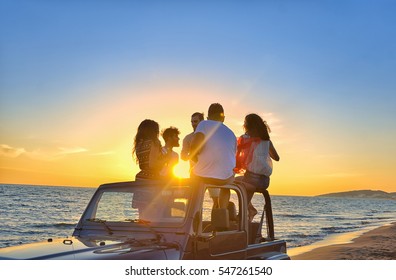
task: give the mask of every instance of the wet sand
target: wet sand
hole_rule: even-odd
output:
[[[359,235],[347,241],[340,241],[330,242],[330,244],[337,244],[335,245],[330,245],[314,248],[306,253],[302,247],[299,253],[299,248],[293,249],[290,250],[291,260],[396,260],[396,223],[373,229],[360,235],[357,233],[350,233],[352,234]]]

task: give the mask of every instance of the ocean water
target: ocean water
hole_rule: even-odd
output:
[[[334,198],[289,196],[271,196],[272,201],[276,238],[286,240],[288,248],[304,246],[324,239],[332,234],[357,231],[367,228],[396,222],[396,200]],[[0,185],[0,248],[39,241],[43,241],[52,238],[71,236],[75,226],[96,189],[92,188],[60,187],[20,185]]]

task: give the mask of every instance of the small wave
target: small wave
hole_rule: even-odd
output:
[[[311,215],[295,214],[280,214],[276,216],[279,216],[277,217],[290,218],[295,218],[299,219],[304,218],[302,219],[309,218],[315,218],[316,216]]]
[[[294,247],[305,246],[320,240],[326,235],[322,234],[314,234],[316,233],[311,234],[307,234],[295,232],[293,233],[288,234],[284,234],[281,236],[277,236],[279,237],[287,242],[289,248],[290,247]]]
[[[305,239],[297,239],[299,240],[293,239],[284,239],[287,243],[289,248],[293,248],[300,247],[304,246],[311,245],[311,244],[321,240],[323,239],[320,237],[317,238]]]
[[[292,239],[296,238],[298,239],[315,238],[320,238],[321,236],[322,235],[312,234],[307,234],[297,233],[299,234],[295,234],[287,235],[287,238],[294,238]]]
[[[73,227],[77,224],[73,223],[58,223],[54,224],[42,224],[32,225],[32,227],[37,228],[48,228],[52,227],[59,228],[68,228]]]
[[[347,226],[341,227],[334,226],[330,227],[323,227],[320,229],[328,234],[338,233],[342,233],[344,232],[356,230],[356,229],[360,227],[356,226]]]
[[[342,229],[341,227],[322,227],[321,230],[326,231],[336,231]]]
[[[56,227],[73,227],[77,225],[74,223],[58,223],[53,225]]]
[[[25,207],[30,207],[34,208],[35,206],[31,204],[22,203],[21,202],[20,207],[24,208]]]
[[[376,216],[374,217],[369,217],[361,218],[361,220],[368,220],[372,221],[379,220],[385,220],[390,219],[390,217],[384,216]]]
[[[42,234],[42,231],[38,230],[30,229],[22,229],[17,232],[15,232],[16,235],[20,235],[22,234],[26,236],[29,236]]]

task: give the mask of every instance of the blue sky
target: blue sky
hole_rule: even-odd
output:
[[[303,170],[323,179],[330,174],[344,174],[350,183],[330,181],[346,188],[370,187],[381,178],[381,185],[376,187],[395,188],[395,177],[390,174],[396,163],[396,149],[393,144],[396,134],[396,96],[396,34],[396,1],[109,1],[6,1],[0,0],[0,132],[3,151],[0,163],[4,171],[11,164],[5,150],[30,153],[67,146],[83,153],[90,150],[100,153],[109,151],[111,140],[106,140],[108,144],[90,146],[116,123],[118,128],[129,133],[114,132],[114,142],[119,137],[130,138],[141,117],[149,116],[183,128],[182,134],[188,134],[190,112],[205,111],[211,102],[221,102],[229,112],[229,126],[238,134],[242,133],[240,123],[246,113],[255,112],[267,117],[285,163],[275,167],[274,176],[299,177]],[[301,185],[304,180],[312,187],[320,182],[310,176],[296,180]],[[291,179],[279,187],[280,194],[295,185]],[[317,161],[316,157],[333,157],[340,154],[339,159]],[[153,105],[154,113],[144,115],[152,106],[144,100],[164,105]],[[114,153],[127,153],[129,148],[126,144]],[[113,174],[113,178],[126,179],[127,175]],[[169,98],[169,92],[181,92],[179,97],[175,95]],[[103,113],[98,122],[92,116]],[[361,179],[350,182],[350,175]],[[366,183],[371,174],[378,174]],[[120,110],[120,104],[130,107]],[[338,171],[334,167],[334,163],[340,164]],[[324,168],[316,170],[320,162]]]

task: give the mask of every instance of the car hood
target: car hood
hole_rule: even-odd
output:
[[[10,247],[0,249],[0,259],[37,259],[41,260],[54,259],[77,260],[82,259],[155,259],[157,260],[168,259],[171,255],[173,260],[179,253],[179,248],[174,244],[169,244],[146,240],[145,242],[140,241],[110,240],[90,238],[73,237],[65,239],[49,239],[48,241]]]

